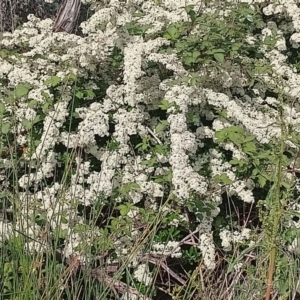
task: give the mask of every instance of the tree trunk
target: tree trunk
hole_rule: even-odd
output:
[[[81,0],[64,0],[60,8],[59,9],[56,19],[53,26],[53,32],[60,32],[64,31],[70,33],[74,30],[79,15],[81,4]]]

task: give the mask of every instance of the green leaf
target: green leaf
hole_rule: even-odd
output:
[[[167,28],[166,32],[163,37],[170,40],[176,40],[180,35],[180,33],[177,26],[175,25],[171,25]]]
[[[133,182],[129,183],[127,183],[122,186],[121,189],[121,193],[123,196],[128,194],[129,192],[133,190],[137,190],[141,188],[140,187],[137,183]]]
[[[236,55],[237,55],[238,52],[236,51],[230,51],[229,56],[230,54],[231,59],[232,58]]]
[[[2,134],[7,134],[9,131],[11,126],[10,123],[6,122],[7,123],[3,123],[1,127],[1,130]]]
[[[32,128],[33,122],[31,121],[29,121],[25,119],[23,120],[22,121],[22,125],[26,128],[24,129],[30,130]]]
[[[240,160],[236,159],[238,158],[234,158],[228,162],[233,165],[239,165],[240,164]]]
[[[266,184],[267,181],[265,177],[260,175],[258,177],[258,181],[259,185],[263,188]]]
[[[166,110],[170,108],[171,106],[171,104],[166,100],[162,100],[161,103],[162,104],[158,106],[163,110]]]
[[[93,99],[96,95],[93,91],[89,89],[90,90],[85,90],[85,92],[86,94],[89,99]]]
[[[167,33],[170,34],[171,37],[174,37],[178,32],[177,28],[173,25],[169,26],[169,28],[167,29]]]
[[[266,152],[262,152],[255,156],[256,158],[260,159],[269,158],[271,156],[271,152],[269,151],[264,151]]]
[[[231,130],[228,134],[228,138],[233,142],[236,144],[240,144],[243,143],[244,139],[244,136],[242,134],[232,131]]]
[[[35,108],[37,106],[38,102],[37,100],[31,100],[28,104],[29,107],[31,108]]]
[[[165,146],[161,145],[156,145],[155,148],[155,152],[158,154],[162,154],[166,155],[169,154],[169,150],[168,150],[167,146],[163,145]]]
[[[243,144],[243,150],[248,153],[251,153],[256,152],[256,147],[255,143],[251,142],[247,142],[249,143]]]
[[[267,45],[271,46],[276,43],[274,42],[275,40],[273,37],[269,36],[267,36],[264,40],[264,44]]]
[[[145,143],[143,143],[142,148],[144,150],[146,150],[148,147],[149,146]]]
[[[155,130],[158,134],[159,133],[165,130],[169,125],[167,121],[162,121],[156,126]]]
[[[224,142],[227,137],[228,133],[227,135],[227,130],[222,129],[222,130],[215,132],[215,136],[218,140],[220,142]]]
[[[148,24],[141,26],[140,29],[141,33],[143,34],[149,29],[153,27],[152,25],[146,25]]]
[[[232,43],[231,50],[233,51],[237,51],[241,48],[242,44],[243,43],[234,43],[233,45]]]
[[[127,215],[130,210],[130,206],[129,206],[122,204],[123,205],[119,205],[120,214],[123,216]]]
[[[194,22],[196,20],[197,16],[196,12],[194,11],[192,6],[190,5],[189,5],[185,7],[185,10],[190,17],[192,22]]]
[[[3,50],[0,50],[0,57],[3,58],[7,58],[9,55],[9,51],[5,49],[1,49]]]
[[[50,107],[50,103],[46,102],[42,105],[42,108],[43,112],[48,112],[48,111]]]
[[[211,52],[211,54],[221,53],[225,53],[225,50],[223,49],[212,49]]]
[[[64,224],[68,224],[69,222],[67,218],[63,216],[61,216],[61,222]]]
[[[15,90],[15,96],[18,98],[20,98],[28,94],[29,90],[28,90],[27,86],[23,85],[18,85]]]
[[[229,185],[227,184],[232,184],[233,182],[228,176],[226,173],[224,173],[220,175],[216,175],[214,178],[217,183],[221,183],[225,184]]]
[[[71,81],[76,82],[78,79],[76,75],[72,73],[68,74],[64,79],[64,82],[69,82]],[[57,77],[59,79],[58,83],[62,82],[61,81],[61,78]],[[52,76],[55,77],[57,76]]]
[[[224,62],[224,54],[217,52],[219,53],[216,53],[213,55],[216,61],[217,60],[219,62]]]
[[[54,87],[58,85],[61,81],[61,78],[57,76],[50,76],[52,77],[44,81],[44,83],[46,86],[50,86]]]
[[[197,58],[199,57],[201,53],[199,51],[195,51],[192,53],[192,57],[196,59]]]
[[[184,56],[183,59],[184,64],[188,66],[191,66],[194,62],[194,58],[191,56]]]
[[[0,103],[0,114],[4,114],[5,110],[5,105],[2,103]]]
[[[58,227],[57,227],[53,229],[53,233],[54,237],[56,240],[61,239],[62,239],[66,238],[68,234],[68,230],[66,229],[62,229]]]
[[[167,174],[160,176],[159,176],[153,180],[155,181],[153,182],[160,183],[171,182],[172,180],[172,172],[170,169],[167,173]]]
[[[44,119],[41,115],[38,115],[34,118],[33,123],[34,124],[35,124],[39,122]]]
[[[84,93],[80,91],[77,91],[76,94],[75,94],[77,98],[82,99],[84,95]]]
[[[255,137],[253,136],[247,136],[246,138],[245,136],[243,143],[245,143],[255,140]]]

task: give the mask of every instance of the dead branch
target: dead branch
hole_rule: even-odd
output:
[[[64,0],[59,10],[55,21],[53,27],[53,32],[61,32],[66,31],[64,32],[71,33],[74,29],[79,15],[81,4],[81,0]]]

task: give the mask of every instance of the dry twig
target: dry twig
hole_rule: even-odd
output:
[[[105,285],[112,289],[112,290],[116,290],[118,293],[123,294],[126,292],[137,296],[142,300],[150,300],[152,299],[143,295],[136,289],[120,281],[113,278],[108,275],[105,269],[97,268],[93,269],[91,274],[93,278],[105,283]]]

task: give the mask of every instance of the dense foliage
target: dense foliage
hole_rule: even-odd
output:
[[[300,213],[298,169],[299,157],[299,102],[300,62],[298,52],[300,37],[300,8],[297,0],[227,2],[188,0],[162,0],[102,1],[82,0],[83,8],[78,26],[73,34],[52,31],[53,21],[47,14],[28,14],[26,23],[21,17],[15,19],[17,26],[4,25],[0,40],[0,187],[1,229],[0,293],[4,299],[36,299],[52,299],[115,299],[263,299],[297,299]],[[46,1],[43,5],[58,8],[56,1]]]

